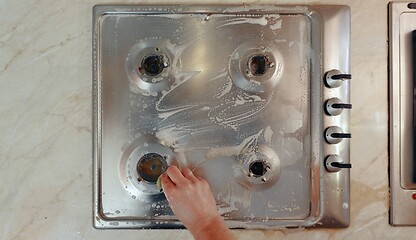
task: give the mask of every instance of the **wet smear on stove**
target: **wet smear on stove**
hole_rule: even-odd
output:
[[[211,106],[211,110],[208,114],[209,119],[221,126],[232,129],[238,131],[241,127],[262,117],[262,115],[270,102],[272,98],[272,94],[270,94],[264,99],[257,95],[252,95],[243,92],[234,96],[229,101],[225,100],[225,103],[215,106]]]
[[[235,156],[254,146],[259,142],[259,138],[263,135],[263,130],[260,130],[260,131],[243,139],[240,144],[235,146],[231,146],[213,147],[208,149],[205,154],[205,158],[208,160],[210,159],[214,159],[223,156]]]
[[[279,204],[274,203],[270,202],[267,203],[267,208],[271,210],[269,211],[275,212],[284,213],[301,210],[299,205],[296,203],[296,199],[293,192],[288,194],[291,195],[293,197],[289,203]]]
[[[232,132],[236,132],[247,124],[253,123],[261,117],[273,97],[273,91],[262,96],[246,93],[240,90],[236,90],[232,91],[233,86],[230,80],[225,73],[220,73],[217,77],[206,80],[214,87],[212,91],[208,91],[205,95],[192,96],[192,92],[184,93],[189,88],[184,80],[182,89],[178,86],[168,91],[162,93],[161,98],[157,101],[155,106],[158,113],[159,122],[157,127],[158,131],[156,135],[160,138],[164,139],[173,144],[175,148],[180,148],[180,143],[182,138],[205,133],[221,130]],[[197,104],[191,105],[182,102],[183,94],[187,94],[188,99]],[[186,81],[193,81],[191,75]],[[195,80],[200,82],[200,79]]]
[[[276,30],[281,28],[282,26],[282,19],[276,20],[277,19],[272,19],[272,24],[270,24],[270,29],[272,30]]]
[[[275,48],[282,52],[282,61],[296,60],[297,65],[286,65],[284,70],[281,62],[277,62],[276,68],[281,79],[276,85],[271,86],[260,92],[247,91],[236,85],[230,76],[228,61],[223,60],[224,56],[237,59],[242,58],[241,54],[233,54],[234,49],[241,43],[225,42],[215,50],[221,53],[216,61],[210,61],[206,66],[195,56],[213,57],[210,52],[205,50],[192,39],[178,41],[176,37],[165,41],[166,49],[173,53],[174,58],[170,59],[172,83],[169,88],[156,92],[140,89],[134,82],[130,83],[130,101],[129,128],[132,141],[148,134],[154,135],[159,142],[176,152],[177,164],[184,166],[192,165],[195,171],[209,167],[218,159],[233,162],[230,166],[230,176],[221,177],[224,181],[213,185],[221,213],[228,218],[238,217],[241,210],[253,208],[254,202],[264,202],[262,212],[264,216],[303,216],[310,201],[300,198],[309,192],[309,172],[307,164],[310,160],[309,97],[309,62],[310,53],[307,46],[308,38],[301,30],[307,26],[301,26],[298,39],[279,38],[271,44],[267,42],[267,34],[276,34],[284,23],[278,15],[260,17],[231,19],[225,16],[219,20],[210,15],[209,24],[222,29],[231,29],[242,25],[261,25],[263,36],[247,36],[258,40],[260,46],[269,44],[271,53]],[[247,170],[243,166],[258,159],[258,145],[266,145],[277,153],[282,162],[282,175],[277,183],[278,191],[259,188],[251,183],[241,179],[247,178]],[[169,211],[167,200],[149,206],[152,216],[163,216]],[[173,34],[179,39],[185,28],[182,24]],[[155,77],[149,81],[156,83],[164,81],[166,75]],[[266,201],[274,193],[281,203]],[[197,39],[215,39],[201,32]],[[298,182],[297,189],[292,190],[287,186],[293,186],[292,181]],[[180,21],[173,15],[165,15],[173,21]],[[279,191],[287,192],[287,196],[278,195]],[[251,82],[260,85],[265,83],[253,80]],[[241,153],[245,154],[245,158],[236,158]],[[189,66],[200,66],[190,70]],[[207,17],[200,15],[200,21]],[[142,41],[153,41],[149,38]],[[252,214],[251,219],[257,218]]]
[[[229,217],[232,213],[237,211],[243,208],[248,209],[252,204],[252,192],[248,190],[240,188],[230,183],[226,183],[223,188],[218,194],[217,199],[219,203],[218,208],[219,213],[225,217]]]
[[[238,17],[228,18],[224,18],[224,20],[216,27],[218,28],[222,28],[233,25],[250,24],[265,26],[269,27],[272,31],[280,29],[282,24],[282,20],[278,14],[268,15],[245,14],[240,14],[235,16],[237,16]]]
[[[241,24],[257,24],[262,26],[266,26],[268,23],[267,18],[266,20],[265,16],[257,17],[251,17],[251,18],[244,15],[243,14],[241,18],[232,18],[225,20],[223,24],[216,27],[219,28],[220,28],[232,25]]]

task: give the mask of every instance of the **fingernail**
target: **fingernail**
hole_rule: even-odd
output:
[[[157,180],[157,186],[160,192],[164,191],[163,190],[162,179],[164,174],[163,174],[159,176]]]

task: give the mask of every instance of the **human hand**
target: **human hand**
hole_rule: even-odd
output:
[[[215,201],[209,185],[204,179],[196,177],[189,168],[185,168],[181,171],[175,166],[170,166],[162,177],[163,188],[166,194],[166,196],[172,209],[176,215],[188,229],[197,229],[202,227],[220,216],[218,214]]]
[[[204,179],[195,176],[189,168],[185,168],[181,171],[175,166],[170,166],[161,178],[162,183],[165,194],[174,213],[185,226],[189,229],[196,239],[235,239],[217,210],[215,200],[209,185]]]

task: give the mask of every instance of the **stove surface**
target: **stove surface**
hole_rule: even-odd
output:
[[[208,181],[216,198],[219,210],[231,227],[262,228],[289,226],[313,226],[319,222],[322,209],[321,180],[323,165],[321,160],[325,151],[323,144],[322,77],[322,16],[318,15],[319,8],[280,6],[139,6],[95,6],[94,46],[95,132],[95,180],[96,228],[177,228],[182,226],[173,214],[163,193],[158,192],[156,179],[171,164],[190,167],[195,173]],[[333,7],[340,12],[344,7]]]

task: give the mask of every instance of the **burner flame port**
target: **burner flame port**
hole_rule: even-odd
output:
[[[164,61],[164,57],[161,55],[156,55],[152,54],[144,57],[139,68],[139,71],[143,74],[145,74],[149,76],[155,76],[160,74],[163,70],[163,69],[167,67],[167,63]]]
[[[269,68],[274,66],[274,63],[269,61],[268,57],[265,55],[253,55],[253,56],[249,58],[247,65],[248,65],[248,73],[250,73],[254,76],[260,76],[265,74]]]
[[[271,167],[267,166],[265,162],[261,161],[255,161],[251,163],[249,167],[250,175],[252,174],[255,177],[261,177],[266,174],[267,170],[271,169],[269,168]]]

